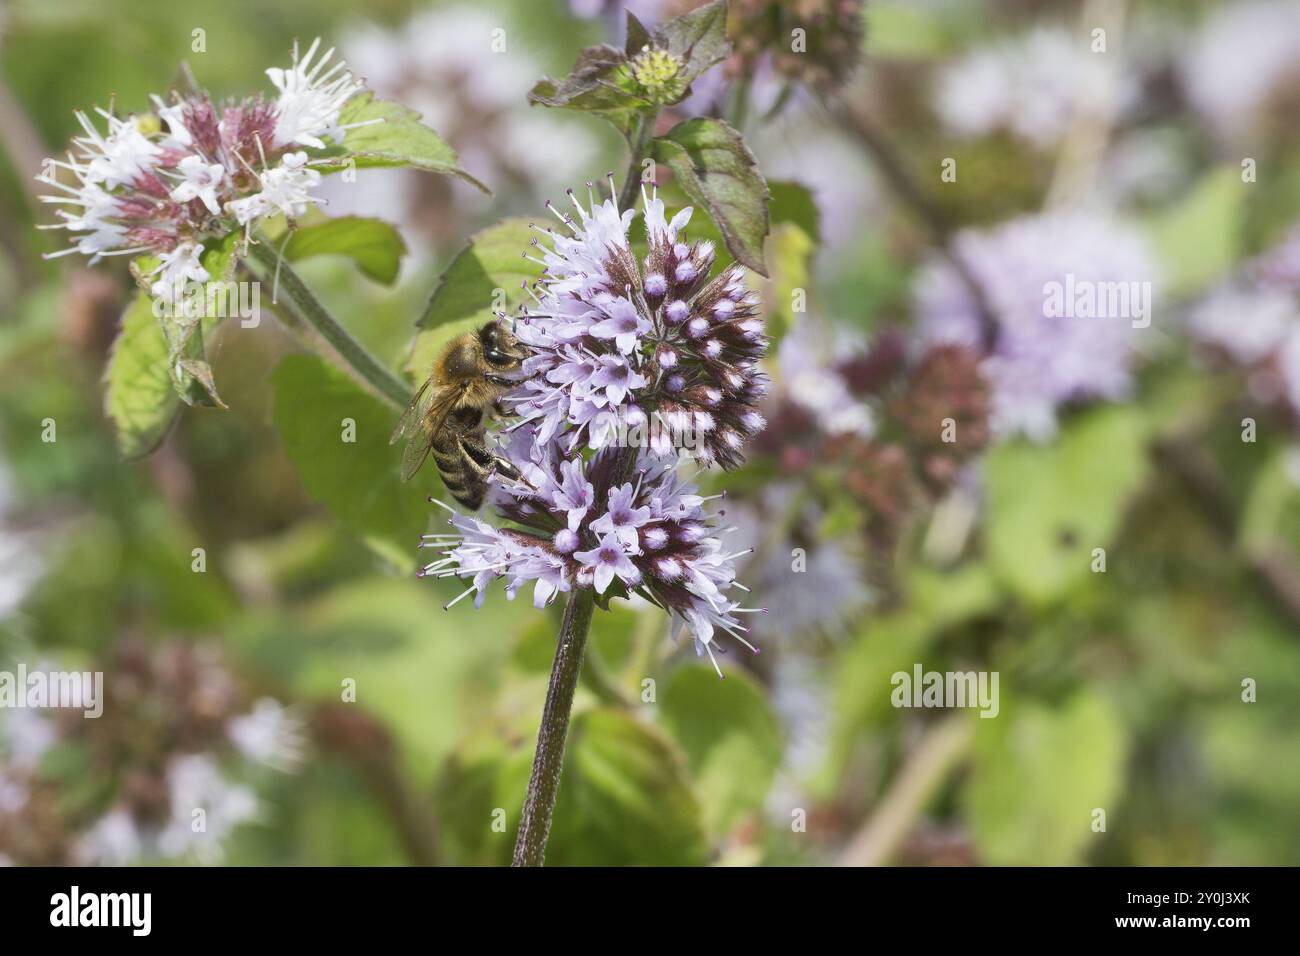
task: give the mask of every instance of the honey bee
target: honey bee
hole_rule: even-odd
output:
[[[484,498],[489,477],[495,472],[514,480],[523,480],[513,464],[486,448],[484,414],[493,412],[502,393],[519,383],[506,375],[518,370],[528,353],[504,322],[493,320],[450,341],[436,357],[429,379],[421,386],[395,428],[389,444],[406,438],[401,477],[406,482],[417,472],[431,452],[443,482],[456,501],[473,511],[479,509]]]

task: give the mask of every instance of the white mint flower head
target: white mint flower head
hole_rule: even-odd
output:
[[[22,810],[28,802],[30,795],[29,791],[25,783],[11,775],[4,766],[0,766],[0,815],[15,814]]]
[[[157,298],[170,302],[178,298],[188,282],[203,284],[211,277],[199,260],[204,248],[196,243],[186,242],[177,246],[171,251],[160,256],[160,265],[150,274],[159,276],[151,286],[151,293]]]
[[[108,135],[102,136],[84,113],[77,112],[76,116],[87,135],[73,139],[87,164],[84,178],[87,182],[100,184],[109,189],[125,185],[155,164],[161,152],[160,148],[141,133],[132,117],[122,120],[102,110],[96,110],[108,123]]]
[[[263,698],[258,700],[248,714],[232,718],[227,727],[227,733],[235,747],[249,760],[285,772],[290,772],[301,763],[304,748],[302,723],[281,704],[272,698]]]
[[[813,417],[822,430],[831,435],[855,434],[867,437],[875,432],[875,419],[871,408],[852,394],[848,382],[831,360],[832,354],[849,354],[860,347],[842,335],[829,343],[819,342],[812,323],[805,322],[798,325],[782,339],[778,355],[784,394],[793,402]]]
[[[206,93],[171,94],[170,101],[153,95],[154,113],[125,119],[99,109],[96,118],[76,113],[84,134],[75,137],[65,160],[48,160],[40,180],[52,188],[41,200],[57,206],[58,223],[39,227],[69,231],[71,246],[49,256],[82,253],[94,261],[104,255],[149,255],[162,260],[165,281],[187,272],[194,278],[195,249],[242,226],[249,235],[258,218],[275,215],[300,216],[319,199],[313,195],[321,178],[305,148],[321,149],[329,138],[338,143],[347,129],[379,120],[339,125],[340,110],[363,86],[338,62],[331,63],[332,51],[317,59],[318,40],[300,61],[295,50],[292,68],[268,70],[280,96],[272,103],[257,95],[215,106]]]
[[[271,68],[265,72],[280,94],[274,106],[275,120],[273,144],[277,147],[297,145],[319,148],[326,147],[322,137],[327,136],[336,141],[342,140],[342,130],[337,123],[343,104],[364,87],[346,69],[346,62],[340,59],[328,67],[334,48],[329,49],[312,65],[321,41],[317,37],[300,61],[296,40],[294,45],[293,66],[289,69]]]
[[[5,753],[9,765],[22,770],[31,770],[47,750],[56,742],[58,734],[55,723],[45,712],[23,708],[9,710],[4,722],[0,724],[0,753]]]
[[[306,166],[308,158],[305,152],[286,153],[280,165],[266,170],[258,175],[262,191],[245,198],[228,203],[227,208],[242,226],[262,216],[279,213],[291,218],[302,216],[310,205],[319,201],[310,194],[319,183],[321,173]]]
[[[93,264],[104,254],[112,254],[126,244],[127,227],[111,218],[117,214],[117,199],[98,185],[89,182],[80,190],[74,190],[57,183],[51,184],[72,194],[61,196],[41,196],[43,201],[80,207],[79,211],[59,210],[56,214],[64,221],[61,225],[38,228],[64,228],[76,233],[74,245],[62,252],[51,254],[51,258],[76,252],[89,256]]]
[[[96,822],[79,841],[75,857],[86,862],[112,866],[123,866],[138,862],[146,853],[146,839],[129,811],[119,807],[111,810]]]
[[[165,778],[169,812],[162,824],[143,822],[125,805],[114,806],[78,839],[75,855],[82,864],[125,865],[156,857],[175,860],[193,859],[205,864],[219,863],[225,854],[224,845],[235,828],[258,819],[260,806],[251,789],[225,778],[213,756],[204,752],[175,756],[167,766]],[[195,810],[203,811],[204,828],[195,830]]]
[[[1204,344],[1218,351],[1247,373],[1247,386],[1254,399],[1267,403],[1282,398],[1300,415],[1300,304],[1290,290],[1268,285],[1257,285],[1240,278],[1222,286],[1195,307],[1188,316],[1189,330]]]
[[[192,145],[193,139],[185,124],[184,115],[186,106],[183,102],[176,102],[169,106],[158,94],[151,94],[150,98],[155,106],[154,112],[158,115],[162,122],[167,124],[169,136],[161,142],[164,147],[187,148]]]
[[[182,857],[192,855],[204,863],[219,862],[224,854],[223,843],[234,829],[258,818],[259,804],[253,792],[246,787],[233,783],[224,776],[213,758],[206,754],[191,754],[175,758],[168,770],[167,778],[171,802],[171,817],[158,834],[157,843],[159,851],[167,857]],[[196,808],[204,810],[206,830],[195,832],[193,825],[193,812]]]
[[[114,643],[105,671],[114,675],[101,721],[58,721],[35,709],[17,709],[9,719],[0,709],[0,840],[26,830],[41,839],[17,841],[18,862],[122,865],[147,860],[218,862],[227,838],[236,827],[257,818],[259,802],[249,784],[265,778],[261,766],[288,772],[297,768],[303,752],[303,729],[297,716],[271,698],[248,699],[245,687],[216,646],[176,641],[156,645],[126,637]],[[91,800],[78,800],[66,807],[49,798],[48,783],[60,783],[63,776],[36,762],[44,752],[65,745],[80,749],[101,778]],[[22,785],[21,802],[3,799],[8,779]],[[39,800],[27,800],[27,791],[45,795]]]
[[[185,202],[198,198],[213,215],[219,214],[220,208],[217,199],[216,192],[225,177],[225,168],[219,163],[208,164],[198,155],[190,155],[182,159],[176,166],[184,179],[170,194],[170,198],[178,202]]]

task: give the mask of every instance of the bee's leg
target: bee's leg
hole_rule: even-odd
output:
[[[493,473],[498,473],[510,480],[520,482],[531,489],[536,490],[522,475],[514,465],[503,457],[495,454],[486,447],[481,437],[477,435],[460,435],[459,439],[462,452],[468,462],[486,478]]]
[[[490,383],[503,388],[512,388],[518,385],[520,381],[491,373],[487,373],[484,377]]]

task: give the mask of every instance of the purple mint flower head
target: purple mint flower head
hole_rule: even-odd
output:
[[[1190,310],[1187,316],[1188,331],[1212,352],[1245,371],[1247,389],[1252,399],[1266,405],[1285,400],[1296,413],[1300,413],[1300,303],[1295,296],[1295,272],[1289,277],[1284,269],[1287,257],[1295,258],[1298,237],[1293,236],[1287,243],[1252,263],[1240,274],[1222,283]]]
[[[732,265],[710,281],[715,254],[711,242],[687,243],[681,234],[692,216],[689,207],[668,218],[661,199],[644,191],[648,255],[638,264],[627,237],[634,210],[619,211],[613,198],[597,203],[593,194],[586,207],[569,191],[577,219],[550,206],[565,230],[541,229],[532,243],[538,253],[526,255],[546,268],[534,292],[535,306],[519,316],[516,334],[535,351],[524,370],[531,376],[516,399],[516,410],[525,421],[540,422],[539,440],[566,433],[570,447],[600,448],[612,442],[625,442],[630,404],[653,425],[673,422],[679,427],[670,445],[706,463],[732,467],[740,461],[739,450],[763,423],[755,408],[766,386],[758,365],[768,346],[756,295],[745,287],[745,269]]]
[[[590,588],[603,600],[637,594],[669,612],[717,667],[718,631],[725,632],[752,650],[739,616],[753,611],[734,598],[736,558],[748,552],[727,550],[713,515],[704,510],[707,500],[675,474],[683,451],[706,463],[737,465],[744,442],[765,424],[754,407],[765,386],[758,364],[768,346],[755,296],[744,287],[744,270],[734,266],[709,279],[715,251],[707,241],[688,245],[680,234],[691,218],[689,208],[668,219],[657,195],[645,195],[648,254],[638,264],[627,237],[634,211],[619,211],[613,199],[584,206],[570,194],[578,219],[554,210],[569,234],[546,230],[534,243],[546,272],[534,290],[535,306],[516,320],[516,334],[533,352],[524,364],[525,383],[510,395],[521,420],[507,429],[501,451],[519,472],[519,480],[493,476],[489,501],[510,525],[498,528],[479,518],[451,513],[452,532],[425,536],[422,546],[439,552],[420,574],[460,578],[470,584],[449,606],[472,594],[479,606],[490,583],[503,578],[508,598],[530,581],[537,608],[576,588]],[[617,441],[653,418],[671,425],[638,441]]]
[[[576,551],[573,557],[592,572],[594,586],[598,594],[604,594],[616,576],[626,585],[634,586],[640,582],[642,576],[636,566],[628,557],[620,537],[612,532],[606,532],[600,540],[598,546],[587,551]],[[580,577],[586,572],[579,570]]]
[[[572,588],[593,588],[601,596],[639,595],[665,609],[693,633],[698,654],[708,654],[716,669],[717,631],[724,631],[752,650],[738,615],[754,612],[729,595],[736,583],[734,561],[748,551],[727,552],[713,516],[705,512],[706,498],[676,476],[675,457],[660,458],[646,451],[638,454],[633,481],[617,483],[615,471],[623,450],[606,447],[588,460],[562,458],[557,444],[539,445],[531,441],[514,443],[511,453],[526,482],[505,482],[493,488],[493,504],[516,527],[498,528],[481,519],[451,512],[453,532],[425,535],[422,545],[441,555],[421,569],[422,576],[456,576],[471,583],[448,607],[473,593],[478,607],[493,580],[504,578],[508,598],[529,581],[534,582],[533,601],[540,608]],[[523,444],[531,444],[531,457],[515,457]],[[593,502],[575,507],[577,500]]]
[[[591,525],[593,531],[603,536],[613,536],[621,544],[631,550],[638,550],[638,529],[649,522],[652,509],[648,506],[635,507],[636,491],[630,482],[610,490],[608,510]]]
[[[1249,268],[1251,275],[1262,285],[1287,291],[1294,295],[1300,295],[1300,224],[1292,227],[1280,244],[1253,262]]]

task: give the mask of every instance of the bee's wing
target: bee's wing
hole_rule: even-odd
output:
[[[419,470],[429,452],[432,432],[426,426],[428,413],[437,393],[431,379],[426,381],[416,393],[396,425],[390,439],[390,445],[401,439],[406,439],[400,480],[407,481]]]
[[[428,437],[421,435],[413,435],[408,441],[404,449],[401,477],[402,482],[408,481],[419,469],[423,464],[429,453],[431,445]]]
[[[424,416],[432,399],[431,383],[433,379],[427,379],[411,400],[395,427],[390,439],[390,445],[396,443],[399,439],[411,437],[413,433],[418,433]]]
[[[454,388],[435,389],[431,388],[424,399],[418,403],[422,406],[420,415],[415,418],[416,424],[407,428],[409,436],[403,457],[402,480],[407,481],[418,471],[428,456],[435,436],[439,434],[449,414],[455,406],[460,393]]]

